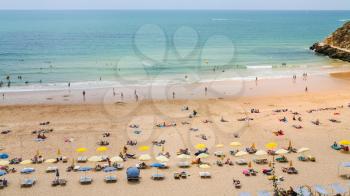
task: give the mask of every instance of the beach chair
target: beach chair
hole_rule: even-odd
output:
[[[52,181],[51,186],[56,186],[60,185],[61,186],[65,186],[67,184],[67,180],[63,179],[56,179]]]
[[[311,196],[312,194],[308,188],[304,187],[297,187],[295,190],[296,193],[297,191],[298,195],[307,196]]]
[[[91,177],[84,176],[80,177],[80,181],[79,179],[80,184],[85,185],[91,184],[93,180]]]
[[[5,179],[0,179],[0,189],[2,189],[8,186],[8,181]]]
[[[251,194],[247,192],[243,192],[239,193],[239,196],[251,196]]]
[[[164,174],[160,174],[156,173],[158,174],[152,174],[151,179],[156,180],[164,180],[165,176]]]
[[[115,176],[106,176],[104,179],[105,182],[108,183],[116,183],[117,181],[117,177]]]
[[[324,196],[328,195],[328,193],[326,189],[321,185],[315,185],[314,188],[316,193],[320,195],[320,196]]]
[[[127,180],[130,181],[139,181],[140,179],[140,170],[136,167],[131,167],[127,168],[126,172],[127,176]]]
[[[190,167],[190,163],[186,161],[182,161],[184,162],[180,162],[176,165],[178,165],[178,167],[182,168],[186,168]]]
[[[55,172],[58,168],[56,167],[49,167],[46,169],[46,173],[51,173]]]
[[[84,157],[78,157],[77,160],[78,163],[86,163],[88,159],[89,158],[82,156]]]
[[[248,164],[246,160],[242,159],[238,159],[240,160],[236,160],[235,163],[238,165],[247,165]]]
[[[34,179],[24,179],[21,183],[21,188],[25,188],[32,187],[36,182],[36,180]]]
[[[264,190],[262,191],[258,191],[257,195],[260,196],[271,196],[271,195],[268,191]]]
[[[333,188],[333,193],[336,194],[340,194],[342,195],[348,192],[346,189],[339,184],[338,183],[335,183],[331,184],[331,186],[332,190]]]
[[[210,172],[199,172],[199,176],[202,178],[211,178],[211,176]]]

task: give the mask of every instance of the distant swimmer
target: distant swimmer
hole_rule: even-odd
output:
[[[114,88],[113,89],[113,96],[117,95],[116,94]]]
[[[121,100],[123,100],[124,96],[122,91],[121,94]]]
[[[70,81],[69,83],[68,81],[68,87],[72,86],[71,85]]]

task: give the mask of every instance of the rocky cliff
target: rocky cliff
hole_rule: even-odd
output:
[[[329,58],[339,59],[341,60],[350,62],[350,22],[346,22],[343,26],[339,28],[328,37],[322,42],[315,43],[315,44],[310,47],[310,49],[315,51],[317,53],[325,55],[331,57]]]

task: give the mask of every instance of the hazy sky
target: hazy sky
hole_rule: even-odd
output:
[[[350,0],[0,0],[0,9],[274,9],[293,10],[297,9],[308,10],[350,10]]]

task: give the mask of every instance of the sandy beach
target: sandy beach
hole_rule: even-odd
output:
[[[350,126],[349,118],[350,88],[349,73],[318,76],[310,76],[304,80],[299,76],[295,82],[290,78],[260,80],[256,81],[229,81],[195,84],[185,86],[175,85],[167,85],[160,87],[114,89],[115,95],[111,89],[87,89],[84,102],[81,90],[22,92],[6,92],[0,104],[0,131],[11,130],[10,134],[0,134],[0,147],[4,148],[0,153],[8,153],[10,158],[19,157],[30,160],[38,151],[46,159],[55,158],[58,149],[69,159],[68,163],[24,165],[9,165],[19,171],[4,176],[9,182],[9,186],[0,191],[0,195],[44,195],[49,193],[53,195],[110,195],[114,193],[122,195],[237,195],[241,192],[249,192],[253,194],[261,190],[272,191],[272,181],[260,171],[270,166],[252,163],[252,167],[259,172],[256,176],[245,177],[241,172],[248,167],[235,164],[219,167],[215,162],[220,159],[214,156],[214,151],[223,151],[232,162],[242,158],[249,162],[258,157],[254,154],[241,157],[231,156],[229,151],[234,149],[229,144],[235,140],[243,145],[235,149],[244,149],[255,143],[257,149],[267,150],[265,145],[270,142],[277,142],[277,149],[287,147],[290,140],[294,148],[306,147],[311,150],[304,154],[316,157],[316,162],[303,162],[298,160],[299,153],[290,153],[285,155],[299,172],[295,176],[282,172],[282,167],[288,167],[289,163],[276,163],[276,175],[285,177],[279,185],[285,188],[292,186],[322,184],[329,190],[330,183],[338,183],[348,186],[349,180],[345,180],[339,176],[338,167],[341,162],[350,161],[349,153],[334,150],[330,147],[334,141],[349,140]],[[125,169],[138,163],[139,159],[128,159],[124,164],[124,169],[111,173],[119,178],[117,184],[105,184],[103,180],[107,173],[91,171],[85,173],[93,178],[93,184],[84,186],[79,184],[79,177],[85,175],[83,172],[64,172],[71,163],[71,159],[83,155],[89,157],[95,155],[117,156],[129,139],[138,141],[137,146],[128,146],[128,152],[138,155],[148,153],[153,157],[148,163],[157,162],[154,158],[163,150],[170,153],[169,169],[160,169],[152,168],[141,170],[141,179],[139,183],[127,183]],[[194,160],[195,146],[199,143],[205,144],[209,150],[209,158],[203,160],[212,167],[204,170],[194,165],[187,169],[177,168],[176,151],[188,147]],[[50,185],[55,176],[44,172],[48,166],[57,166],[60,170],[61,176],[68,180],[66,187],[51,187]],[[20,188],[21,180],[28,177],[36,178],[37,184],[30,189]],[[31,132],[40,129],[53,129],[42,142],[35,141],[37,135]],[[101,139],[109,140],[108,150],[102,153],[96,152],[97,142]],[[175,180],[172,173],[186,170],[190,175],[187,179]],[[149,177],[156,172],[165,174],[164,181],[154,181]],[[18,173],[23,167],[34,167],[36,172],[26,175]],[[208,171],[212,174],[212,179],[200,179],[199,171]],[[241,180],[242,189],[235,189],[232,182],[233,178]],[[176,126],[159,128],[154,125],[164,123],[176,123]],[[163,147],[152,145],[152,141],[166,140]],[[292,112],[298,112],[303,121],[293,120]],[[88,148],[87,152],[80,154],[74,150],[81,147]],[[140,152],[138,148],[145,145],[151,147],[148,151]],[[194,109],[198,112],[196,117],[188,118]],[[135,89],[140,97],[138,103],[134,99]],[[93,166],[97,164],[89,162],[77,165]],[[277,136],[273,133],[281,129],[284,134]],[[310,122],[317,119],[321,122],[318,126]],[[246,117],[254,119],[249,121],[237,121]],[[260,113],[251,113],[252,108],[259,109]],[[288,109],[288,112],[274,112],[278,109]],[[103,138],[102,134],[108,132],[112,136]],[[41,126],[39,123],[48,121],[49,125]],[[296,129],[292,125],[301,125],[302,129]],[[129,128],[134,123],[140,128]],[[349,175],[350,170],[339,170]],[[182,110],[183,106],[188,106],[190,110]],[[336,118],[340,123],[328,121]],[[317,110],[321,108],[335,108],[328,110]],[[207,94],[203,91],[205,87],[209,88]],[[287,122],[279,121],[286,116]],[[176,92],[175,99],[172,98],[172,92]],[[265,155],[269,161],[273,157]],[[228,122],[221,122],[222,117]],[[224,144],[218,149],[217,144]],[[307,112],[313,109],[318,111]],[[122,100],[120,92],[124,95]]]

